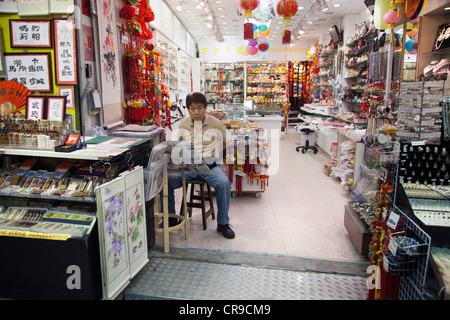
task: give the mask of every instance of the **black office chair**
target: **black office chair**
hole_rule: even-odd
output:
[[[318,148],[314,146],[310,146],[309,144],[309,140],[307,137],[305,146],[301,146],[297,147],[296,148],[297,153],[300,149],[302,149],[302,153],[304,153],[308,150],[310,149],[314,151],[314,155],[315,154],[318,152]],[[308,136],[309,136],[309,134],[313,133],[316,131],[309,128],[303,128],[299,130]]]

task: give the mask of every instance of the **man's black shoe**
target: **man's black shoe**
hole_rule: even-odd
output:
[[[235,233],[234,232],[231,228],[229,224],[225,225],[222,225],[218,224],[217,227],[217,231],[222,233],[223,236],[227,238],[231,239],[235,237]]]

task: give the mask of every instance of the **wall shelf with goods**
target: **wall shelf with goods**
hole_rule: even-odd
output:
[[[319,69],[319,73],[316,76],[316,80],[315,84],[319,93],[320,99],[324,99],[330,101],[336,98],[336,90],[334,81],[338,73],[336,62],[338,50],[333,47],[328,47],[319,54],[319,59],[317,67]]]
[[[147,215],[151,212],[146,209],[142,167],[146,167],[153,143],[151,139],[138,139],[141,143],[124,149],[120,152],[102,159],[99,143],[94,143],[93,149],[97,150],[97,158],[90,156],[88,152],[72,152],[36,151],[30,155],[26,150],[19,151],[13,148],[3,148],[0,178],[0,243],[3,257],[8,263],[0,265],[1,275],[0,297],[6,299],[113,299],[148,261],[147,251],[155,242],[151,239],[153,226],[145,222],[153,222]],[[109,200],[98,192],[106,187],[116,188],[122,200],[114,204],[121,206],[121,215],[130,211],[125,208],[127,204],[139,209],[139,219],[130,220],[130,216],[119,223],[112,209],[107,204]],[[107,247],[115,241],[105,231],[108,212],[112,214],[113,232],[120,242],[120,252],[114,252],[118,247],[112,248],[110,257],[106,252]],[[81,273],[80,284],[70,283],[79,289],[74,291],[67,279],[75,271],[68,267],[76,265]],[[119,275],[113,265],[124,263],[127,254],[131,254],[129,262]],[[133,156],[134,168],[129,170],[127,153]],[[138,234],[131,236],[126,231],[128,227],[138,230]],[[27,273],[26,267],[33,264],[34,273]],[[135,247],[138,251],[126,250],[127,246]],[[127,227],[122,229],[118,228],[115,222]],[[129,197],[136,194],[140,194],[140,199]],[[111,137],[102,137],[107,140],[118,139]],[[118,278],[112,279],[111,274],[116,274]],[[121,260],[113,262],[110,258]]]
[[[263,110],[270,113],[280,113],[283,109],[283,104],[288,103],[288,82],[287,63],[252,63],[247,63],[246,84],[246,102],[252,101],[252,107],[248,112],[260,113]]]
[[[343,89],[344,93],[341,98],[343,109],[346,112],[354,112],[359,115],[360,111],[360,106],[364,101],[364,91],[368,80],[369,58],[373,45],[374,38],[376,38],[378,34],[378,30],[374,28],[372,23],[363,22],[360,25],[356,25],[354,33],[348,37],[345,43],[346,48],[344,58],[344,70],[343,81],[344,79]]]
[[[245,70],[244,63],[205,63],[204,77],[205,81],[204,90],[208,105],[214,109],[222,108],[225,113],[228,104],[244,104],[245,76]]]
[[[312,80],[311,75],[311,69],[312,63],[305,61],[288,61],[289,86],[288,96],[291,104],[290,110],[299,110],[300,107],[309,102],[310,89]]]
[[[180,62],[178,72],[178,90],[182,92],[191,92],[191,74],[189,58],[187,54],[180,50],[178,50],[178,57],[179,57],[178,61]]]
[[[157,51],[161,54],[162,58],[163,66],[162,64],[163,71],[161,81],[169,90],[178,90],[178,53],[178,48],[169,42],[158,35],[156,35],[155,47]]]

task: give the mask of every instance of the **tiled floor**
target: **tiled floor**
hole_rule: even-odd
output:
[[[352,195],[340,186],[339,180],[324,175],[322,162],[329,161],[329,156],[320,150],[316,155],[311,150],[304,154],[295,150],[300,143],[299,135],[294,131],[287,134],[282,133],[279,145],[279,168],[277,173],[270,176],[269,185],[266,191],[257,198],[254,193],[232,198],[229,212],[230,222],[236,234],[236,238],[231,240],[225,238],[216,231],[216,221],[208,220],[208,229],[203,232],[200,209],[195,209],[192,217],[189,221],[189,240],[185,240],[183,230],[170,233],[170,246],[193,248],[206,248],[258,253],[289,255],[300,257],[352,261],[365,261],[355,250],[344,226],[344,205]],[[181,190],[176,190],[177,209],[181,200]],[[162,234],[157,234],[156,245],[163,245]]]

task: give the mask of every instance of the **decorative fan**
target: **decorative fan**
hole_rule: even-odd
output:
[[[421,8],[424,1],[422,0],[407,0],[405,3],[405,1],[401,3],[401,8],[405,18],[409,20],[414,19],[418,14]]]
[[[29,89],[20,83],[13,81],[2,81],[0,84],[0,115],[6,115],[15,112],[22,109],[26,107],[26,97],[31,93]]]

